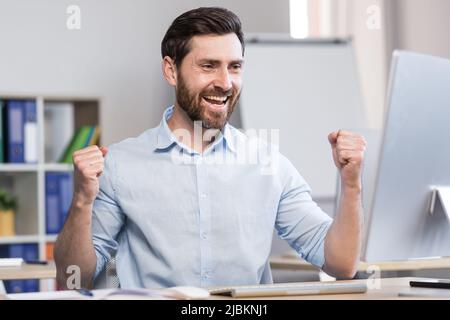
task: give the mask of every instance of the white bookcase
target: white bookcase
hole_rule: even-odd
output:
[[[34,164],[18,164],[0,163],[0,187],[4,187],[15,195],[18,200],[18,208],[15,223],[16,235],[9,237],[0,237],[0,245],[24,243],[38,244],[39,260],[47,260],[46,247],[48,243],[54,243],[57,235],[46,235],[45,189],[45,172],[68,172],[73,171],[73,165],[50,162],[45,159],[45,149],[46,145],[45,136],[45,130],[44,111],[48,102],[67,102],[73,104],[74,116],[74,122],[73,126],[75,130],[84,125],[100,125],[100,99],[91,97],[55,96],[12,95],[8,94],[2,95],[0,92],[0,99],[4,101],[9,99],[30,100],[36,100],[38,143],[38,161]]]

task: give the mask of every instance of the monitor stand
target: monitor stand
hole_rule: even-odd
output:
[[[434,186],[432,189],[432,194],[430,206],[430,214],[434,214],[436,206],[439,202],[440,202],[445,214],[450,221],[450,187],[448,186]]]

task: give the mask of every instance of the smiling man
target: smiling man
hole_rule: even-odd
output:
[[[184,63],[175,62],[168,54],[170,54],[170,47],[164,53],[163,70],[167,80],[172,86],[176,87],[177,108],[181,108],[186,115],[189,122],[202,120],[204,128],[222,129],[232,113],[237,102],[241,88],[241,74],[243,61],[241,44],[238,40],[236,34],[227,34],[225,35],[206,35],[194,37],[190,44],[190,51],[184,58]],[[221,51],[223,47],[230,48],[230,52]]]
[[[268,147],[263,141],[249,138],[227,123],[241,93],[244,62],[244,44],[240,21],[235,14],[223,8],[199,8],[185,13],[174,20],[162,42],[162,69],[167,82],[176,89],[176,103],[166,110],[159,126],[146,131],[138,137],[125,140],[108,148],[92,146],[75,152],[73,156],[75,167],[75,187],[71,210],[55,246],[58,283],[67,287],[67,267],[77,265],[81,270],[81,285],[90,288],[110,258],[115,256],[117,272],[121,287],[162,287],[182,285],[202,286],[270,283],[271,277],[268,261],[271,245],[273,228],[305,259],[336,277],[349,278],[354,275],[359,258],[362,228],[361,195],[361,169],[365,145],[364,139],[357,134],[339,130],[328,135],[332,155],[341,176],[342,191],[339,208],[334,221],[313,202],[308,185],[289,161],[277,151],[266,153],[264,161],[250,162],[241,161],[243,150],[252,150],[259,154]],[[175,162],[173,155],[181,153],[191,161],[184,163]],[[269,174],[264,173],[267,157],[274,168]]]

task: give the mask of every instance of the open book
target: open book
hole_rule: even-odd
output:
[[[93,298],[109,300],[126,300],[131,299],[135,300],[146,299],[180,299],[184,300],[193,299],[207,299],[210,295],[209,291],[201,288],[184,286],[176,286],[178,287],[173,287],[161,289],[118,289],[110,290],[106,289],[105,291],[99,290],[95,290]]]
[[[33,293],[11,294],[7,295],[7,299],[20,300],[175,300],[183,299],[181,300],[194,299],[192,300],[206,299],[210,296],[209,292],[205,289],[195,287],[179,286],[178,287],[174,287],[159,289],[143,289],[139,288],[133,289],[99,289],[90,291],[86,290],[71,290],[61,291],[39,292]]]

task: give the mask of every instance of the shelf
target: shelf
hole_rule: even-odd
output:
[[[15,226],[16,236],[8,237],[0,237],[0,245],[24,244],[31,243],[37,246],[39,260],[45,260],[52,255],[52,247],[56,241],[57,234],[46,234],[48,217],[46,213],[48,202],[47,173],[61,173],[54,175],[58,188],[68,188],[69,183],[63,183],[67,177],[73,180],[74,164],[58,163],[63,152],[78,130],[84,126],[101,126],[100,119],[100,98],[91,95],[83,96],[73,96],[69,95],[61,96],[48,95],[8,94],[0,92],[0,99],[3,103],[7,99],[32,100],[36,101],[36,123],[37,163],[0,163],[0,187],[18,198],[18,207],[15,217]],[[58,193],[51,193],[53,197],[58,196],[58,202],[62,202],[62,193],[58,189]],[[45,289],[48,284],[40,283],[41,289]],[[57,211],[53,201],[52,214]],[[61,213],[60,203],[58,203],[58,213]],[[69,197],[64,197],[66,205]],[[63,176],[63,180],[58,178]]]
[[[52,163],[50,164],[45,164],[44,166],[44,170],[47,171],[68,172],[72,172],[73,170],[73,166],[72,164],[60,163]]]
[[[48,242],[56,242],[57,236],[58,235],[46,235],[45,237],[45,241]]]
[[[0,237],[0,244],[8,244],[27,243],[38,243],[39,241],[39,236],[37,235],[16,235],[18,236]]]
[[[0,280],[36,279],[56,279],[56,267],[54,262],[50,262],[49,264],[45,265],[38,265],[22,264],[21,268],[15,267],[2,267]],[[51,290],[56,290],[55,288]]]
[[[0,166],[0,172],[38,172],[42,167],[44,171],[68,172],[73,171],[73,165],[64,163],[50,163],[42,165],[34,164],[16,164],[2,163]]]
[[[41,167],[40,165],[34,164],[14,164],[4,163],[0,165],[0,172],[38,172]],[[43,165],[43,169],[46,171],[55,171],[68,172],[73,171],[73,164],[57,163],[51,163]]]
[[[38,170],[38,165],[36,164],[23,164],[7,163],[3,163],[1,164],[0,165],[0,172],[37,172]]]

